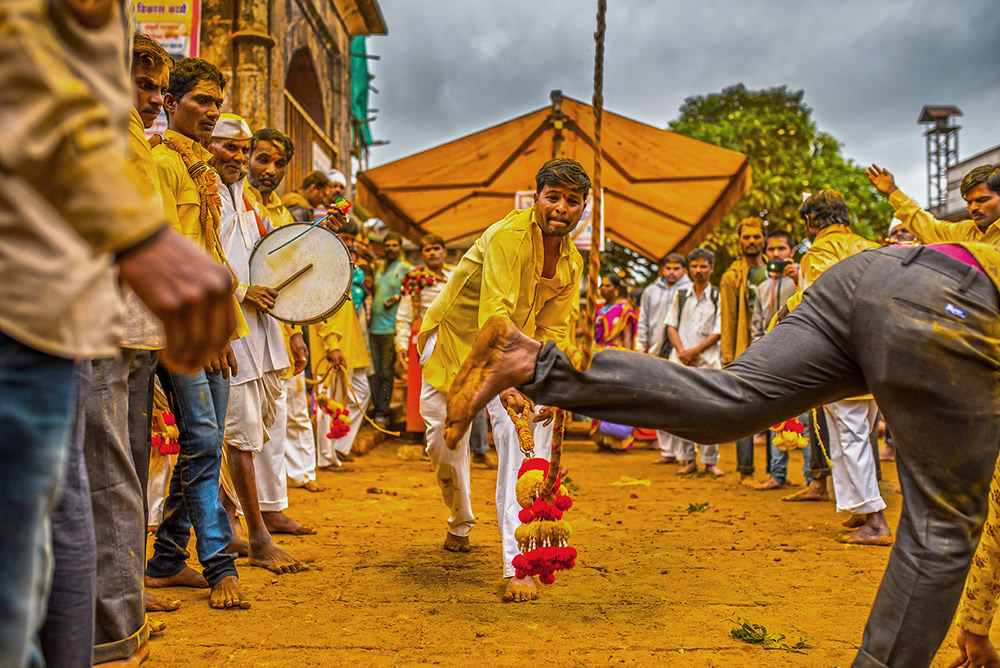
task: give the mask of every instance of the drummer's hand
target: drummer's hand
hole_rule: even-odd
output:
[[[342,368],[346,368],[346,361],[340,350],[329,350],[326,355],[326,358],[331,365],[336,369]]]
[[[334,206],[328,210],[329,217],[323,222],[324,226],[334,232],[338,232],[347,220],[347,216]]]
[[[293,376],[303,372],[308,362],[308,350],[304,342],[303,336],[301,332],[296,332],[290,339],[290,344],[294,365]]]
[[[224,349],[217,356],[213,357],[205,368],[205,372],[210,372],[217,376],[221,375],[224,379],[229,379],[230,375],[235,376],[238,374],[238,366],[231,344],[227,343]]]
[[[255,305],[258,309],[268,313],[274,307],[276,298],[278,296],[278,292],[271,288],[253,285],[249,287],[244,298],[244,302],[248,301]]]
[[[512,408],[518,414],[522,413],[526,405],[532,412],[534,408],[534,402],[529,398],[514,388],[510,388],[499,392],[499,398],[503,406]]]
[[[117,260],[122,278],[127,281],[150,310],[163,322],[167,341],[161,359],[164,366],[175,371],[192,372],[199,370],[226,344],[235,327],[235,313],[233,307],[233,279],[231,273],[200,248],[169,227],[164,227],[155,237],[120,255]]]

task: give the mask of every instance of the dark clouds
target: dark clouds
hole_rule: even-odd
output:
[[[753,89],[781,85],[803,90],[819,127],[844,143],[844,154],[862,164],[877,162],[894,171],[902,188],[923,203],[927,194],[923,128],[915,123],[924,104],[952,104],[961,108],[960,159],[1000,143],[997,112],[1000,107],[1000,70],[992,63],[1000,24],[1000,6],[991,2],[963,2],[844,0],[835,3],[813,0],[671,1],[609,0],[605,68],[605,107],[660,128],[675,116],[685,96],[715,92],[740,81]],[[560,87],[567,96],[589,101],[592,93],[596,2],[584,0],[379,0],[390,34],[369,39],[369,51],[383,58],[371,64],[379,91],[371,103],[381,110],[372,128],[376,138],[392,140],[389,146],[373,148],[372,165],[394,160],[547,105],[549,90]]]

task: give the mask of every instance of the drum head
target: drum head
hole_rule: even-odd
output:
[[[321,321],[333,314],[345,301],[349,301],[354,269],[348,249],[337,235],[321,225],[311,228],[307,223],[295,223],[275,229],[260,240],[252,253],[250,261],[250,284],[275,288],[311,263],[311,268],[280,291],[270,315],[284,322],[295,324],[309,324]]]

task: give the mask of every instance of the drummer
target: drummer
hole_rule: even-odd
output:
[[[268,230],[245,194],[241,176],[248,162],[251,133],[247,123],[239,116],[225,112],[218,119],[208,144],[212,156],[210,163],[217,173],[218,192],[221,198],[219,237],[224,255],[238,282],[236,294],[249,328],[249,335],[231,343],[239,372],[230,378],[230,392],[225,422],[222,475],[222,484],[228,498],[231,521],[233,506],[243,510],[250,541],[246,542],[234,531],[230,552],[247,553],[251,564],[280,573],[301,571],[304,565],[275,544],[263,520],[260,499],[276,495],[267,478],[260,480],[266,491],[259,496],[254,462],[255,456],[269,460],[269,455],[261,455],[265,442],[269,441],[267,429],[274,424],[279,398],[283,401],[280,375],[290,365],[279,323],[267,314],[274,305],[277,292],[266,286],[249,285],[249,263],[253,247]],[[296,356],[296,368],[301,371],[306,362],[305,355]]]

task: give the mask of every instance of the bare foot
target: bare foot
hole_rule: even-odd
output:
[[[457,374],[448,393],[445,438],[448,448],[455,449],[474,418],[485,405],[502,390],[529,382],[533,378],[535,363],[541,344],[522,334],[511,321],[500,316],[494,316],[488,319],[477,335],[472,348]]]
[[[532,577],[522,578],[512,577],[508,580],[502,599],[506,602],[526,602],[538,599],[538,590],[536,580]]]
[[[149,630],[150,636],[154,636],[164,631],[168,623],[160,621],[147,617],[147,622],[149,626]]]
[[[724,476],[726,474],[718,466],[714,465],[706,465],[705,471],[713,476],[717,478]]]
[[[763,483],[757,485],[753,488],[759,491],[781,489],[788,487],[787,483],[778,481],[772,477],[767,481]]]
[[[350,452],[346,453],[337,452],[336,454],[339,461],[347,463],[354,462],[355,458]]]
[[[96,668],[98,666],[107,668],[116,667],[128,667],[139,666],[149,658],[150,652],[149,642],[143,642],[136,651],[136,653],[126,659],[116,660],[93,664]],[[152,628],[149,634],[153,634]]]
[[[300,572],[307,569],[306,565],[289,555],[272,540],[268,543],[258,547],[251,544],[248,556],[251,565],[263,568],[279,574]]]
[[[174,575],[167,577],[159,578],[155,578],[148,575],[144,577],[144,585],[148,588],[153,588],[177,586],[181,586],[197,588],[209,588],[209,585],[203,576],[189,566],[185,566],[181,571]]]
[[[740,474],[740,485],[756,489],[759,487],[759,483],[755,480],[751,474]]]
[[[661,457],[661,458],[653,462],[653,464],[659,465],[676,463],[676,459],[672,457]]]
[[[891,546],[893,541],[889,527],[882,511],[875,513],[870,513],[866,516],[860,516],[865,518],[865,523],[851,533],[843,534],[837,538],[838,542],[857,545]]]
[[[470,552],[471,548],[468,536],[458,536],[448,532],[443,547],[445,550],[453,552]]]
[[[212,588],[210,599],[210,603],[211,607],[219,609],[226,608],[234,608],[247,609],[251,607],[250,601],[245,599],[236,576],[227,576],[215,584]]]
[[[261,513],[266,528],[270,534],[311,535],[317,533],[314,529],[303,526],[285,515],[280,511],[265,511]]]
[[[326,488],[314,480],[309,480],[301,487],[310,492],[317,493],[325,491]]]
[[[851,517],[846,520],[842,523],[842,527],[853,529],[859,528],[865,524],[867,520],[867,514],[852,514]]]
[[[164,596],[158,596],[147,590],[144,590],[144,604],[146,612],[171,612],[177,610],[181,605],[181,600],[169,599]]]
[[[474,453],[472,457],[472,463],[480,464],[489,469],[497,470],[497,462],[491,458],[487,453]]]
[[[227,553],[236,555],[242,557],[249,555],[249,543],[247,539],[241,536],[234,536],[227,549]]]
[[[882,461],[895,461],[895,452],[893,446],[887,446],[879,451],[879,459]]]
[[[676,472],[679,475],[683,475],[693,473],[696,471],[696,461],[691,461],[683,466],[683,467]]]
[[[825,478],[824,480],[814,480],[804,489],[786,496],[781,500],[790,502],[809,501],[826,501],[830,499],[826,487]]]

